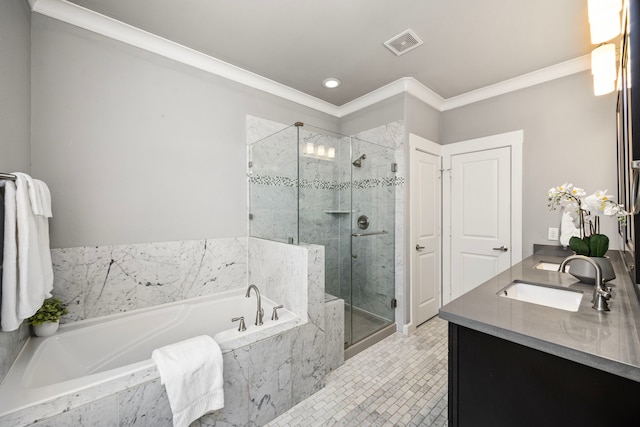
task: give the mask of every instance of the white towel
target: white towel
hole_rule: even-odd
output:
[[[0,325],[5,332],[17,329],[22,321],[35,314],[46,298],[50,298],[53,287],[53,271],[49,243],[48,220],[46,216],[36,214],[36,211],[46,214],[50,212],[50,198],[40,184],[35,184],[30,176],[22,173],[13,173],[17,177],[15,183],[8,181],[5,185],[5,229],[2,292],[3,296],[0,315]],[[47,208],[47,197],[49,201]]]
[[[203,335],[156,349],[152,353],[152,358],[156,363],[160,374],[161,382],[166,388],[173,416],[173,423],[175,427],[189,426],[190,423],[208,412],[222,408],[224,404],[223,383],[223,364],[222,353],[218,344],[209,336]]]
[[[15,330],[20,326],[22,319],[18,318],[17,313],[18,284],[17,279],[17,249],[16,208],[16,184],[11,181],[3,181],[5,189],[5,206],[3,268],[2,272],[3,276],[2,281],[2,297],[0,301],[0,326],[3,331],[11,331]]]
[[[48,218],[52,217],[51,206],[51,198],[49,190],[46,184],[42,180],[33,179],[27,175],[22,174],[26,181],[27,181],[30,201],[33,212],[36,215],[40,215]]]

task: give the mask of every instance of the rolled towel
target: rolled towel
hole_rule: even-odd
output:
[[[224,404],[223,379],[223,364],[222,353],[218,344],[209,336],[203,335],[156,349],[152,353],[152,358],[156,363],[160,374],[161,382],[166,388],[173,417],[173,423],[175,427],[188,426],[192,422],[208,412],[222,408]]]

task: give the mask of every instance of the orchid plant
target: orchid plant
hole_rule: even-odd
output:
[[[600,215],[609,216],[615,216],[622,225],[626,225],[626,218],[628,214],[621,205],[612,200],[607,194],[607,190],[599,190],[592,194],[587,196],[583,188],[574,187],[570,182],[553,188],[548,191],[549,206],[551,210],[562,208],[569,214],[576,228],[580,230],[580,237],[572,236],[569,242],[569,246],[576,254],[595,257],[603,257],[607,252],[609,245],[609,238],[605,235],[600,233]]]

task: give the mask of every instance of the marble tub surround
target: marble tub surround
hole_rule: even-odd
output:
[[[271,299],[279,301],[289,310],[306,320],[309,303],[309,287],[307,275],[308,263],[308,251],[305,247],[251,237],[248,240],[248,258],[251,268],[249,272],[248,283],[256,285],[264,295],[269,295]],[[265,316],[271,316],[271,313],[265,313]],[[321,290],[324,294],[324,286]]]
[[[54,294],[68,306],[69,314],[62,318],[63,322],[81,320],[220,292],[246,286],[247,260],[246,237],[214,239],[71,248],[52,249],[52,257],[54,268]]]
[[[344,320],[345,311],[344,306],[344,300],[335,297],[331,297],[325,301],[325,343],[326,341],[325,358],[326,372],[328,373],[336,369],[344,364],[344,352],[343,348],[345,340]]]
[[[24,322],[17,330],[9,332],[0,332],[0,384],[1,384],[10,368],[16,359],[23,346],[30,335],[30,327]]]
[[[257,284],[265,295],[274,294],[305,293],[305,298],[294,299],[284,303],[291,311],[297,306],[308,320],[280,330],[275,326],[270,336],[255,335],[251,342],[235,339],[232,345],[220,345],[223,351],[225,388],[225,407],[194,422],[191,426],[236,425],[263,425],[323,387],[326,369],[325,356],[327,345],[325,329],[324,267],[323,248],[316,246],[297,246],[251,238],[247,241],[252,277],[261,280],[265,285]],[[47,402],[10,413],[0,419],[0,425],[23,426],[36,422],[42,426],[58,427],[81,424],[86,420],[97,420],[96,425],[112,425],[171,426],[172,417],[164,387],[159,383],[157,369],[153,365],[128,375],[120,376],[77,393],[56,397]],[[307,307],[301,307],[302,301],[306,301]],[[264,315],[270,319],[271,312]]]
[[[250,283],[255,284],[266,294],[279,301],[283,301],[283,306],[309,322],[292,332],[292,381],[294,385],[294,392],[291,397],[294,405],[322,388],[324,383],[326,351],[324,269],[324,247],[315,245],[292,245],[249,237],[248,241],[250,270],[249,279]],[[342,351],[342,344],[332,351]],[[270,316],[269,312],[264,316]]]

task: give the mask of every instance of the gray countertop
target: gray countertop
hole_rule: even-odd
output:
[[[534,269],[534,265],[541,261],[560,263],[564,258],[541,254],[534,255],[484,283],[441,308],[440,317],[450,322],[605,371],[640,382],[640,339],[638,334],[640,321],[640,304],[630,279],[625,272],[618,251],[609,251],[617,278],[607,283],[612,289],[612,297],[609,302],[610,312],[599,312],[590,307],[594,285],[580,283],[571,274]],[[570,288],[583,291],[584,295],[577,313],[500,297],[496,294],[515,279]]]

